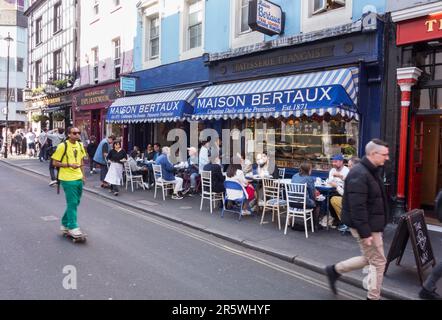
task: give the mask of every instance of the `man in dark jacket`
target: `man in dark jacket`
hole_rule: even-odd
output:
[[[380,173],[384,164],[389,158],[389,149],[386,143],[378,139],[374,139],[366,145],[365,151],[366,155],[349,173],[346,179],[343,200],[342,219],[343,223],[350,227],[351,232],[358,242],[362,252],[362,256],[352,258],[326,267],[326,272],[332,292],[337,293],[335,283],[342,274],[369,266],[367,280],[368,300],[379,300],[386,261],[383,244],[383,231],[388,219],[388,204],[387,197]]]

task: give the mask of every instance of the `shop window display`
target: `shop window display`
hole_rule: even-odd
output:
[[[346,121],[340,118],[325,119],[319,118],[291,118],[277,119],[273,118],[267,119],[251,119],[247,120],[247,128],[251,129],[255,134],[265,134],[261,137],[255,136],[255,142],[264,142],[264,146],[258,146],[259,149],[268,151],[274,148],[276,165],[280,167],[295,168],[299,167],[302,161],[307,160],[312,162],[313,169],[318,170],[329,170],[331,163],[330,159],[334,154],[342,153],[347,160],[353,156],[357,155],[359,135],[359,124],[356,120]],[[275,137],[269,137],[270,132],[269,129],[274,129]],[[264,129],[261,131],[255,131],[255,129]]]

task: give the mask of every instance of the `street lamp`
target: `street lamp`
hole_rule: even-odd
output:
[[[10,59],[10,44],[13,40],[12,36],[11,38],[9,31],[8,36],[3,40],[7,41],[7,75],[6,96],[6,102],[5,123],[5,133],[4,142],[5,140],[4,147],[5,145],[4,154],[4,158],[7,158],[8,142],[8,132],[9,126],[8,122],[9,110],[9,79]]]

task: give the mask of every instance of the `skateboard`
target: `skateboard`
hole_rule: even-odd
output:
[[[74,236],[70,234],[67,231],[63,231],[63,237],[68,238],[69,238],[74,242],[72,243],[81,242],[86,242],[87,238],[87,234],[84,233],[78,236]]]

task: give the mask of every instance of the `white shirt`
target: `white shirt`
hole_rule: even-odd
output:
[[[27,132],[25,136],[28,144],[33,143],[34,143],[36,135],[35,137],[35,134],[32,132]]]
[[[344,186],[344,181],[347,176],[349,172],[349,168],[345,166],[343,166],[339,171],[335,168],[332,168],[330,171],[329,175],[328,182],[335,182],[338,186],[339,187],[343,188]],[[337,173],[343,176],[343,179],[336,177],[334,177],[334,174]]]
[[[208,156],[209,150],[204,146],[203,146],[200,151],[199,158],[199,170],[200,172],[204,170],[204,166],[209,163],[209,154]]]

